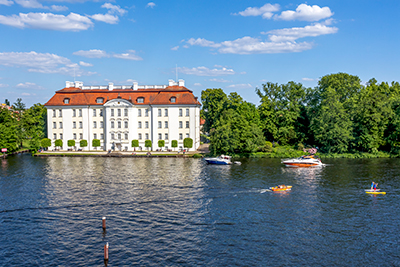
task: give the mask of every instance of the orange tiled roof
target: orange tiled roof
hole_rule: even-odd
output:
[[[56,93],[44,106],[57,106],[102,105],[111,100],[119,98],[124,99],[136,105],[200,105],[200,103],[194,95],[192,91],[182,86],[169,86],[164,89],[140,89],[136,90],[130,89],[116,89],[112,90],[104,89],[83,89],[72,87],[68,88],[64,88],[56,92]],[[104,103],[97,103],[97,98],[104,98]],[[143,103],[137,103],[137,99],[141,97],[144,99]],[[171,100],[172,96],[176,98],[176,102],[172,104]],[[63,100],[67,98],[69,99],[69,103],[65,104]]]

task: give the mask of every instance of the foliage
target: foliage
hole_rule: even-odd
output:
[[[205,123],[203,126],[203,130],[205,133],[209,132],[213,128],[215,123],[219,118],[222,112],[226,107],[228,100],[226,95],[222,89],[207,89],[201,92],[201,97],[203,108],[201,111],[201,117],[205,119]]]
[[[68,147],[74,147],[75,145],[75,140],[68,140],[67,143]]]
[[[56,141],[55,139],[55,147],[63,147],[63,141],[61,139],[57,139]]]
[[[41,141],[41,147],[46,148],[50,147],[51,145],[51,140],[48,138],[43,138]]]
[[[81,140],[80,141],[80,147],[87,147],[88,143],[87,140],[83,140],[85,139]]]
[[[178,147],[178,141],[176,140],[172,140],[171,143],[171,147],[175,148]]]
[[[145,147],[148,148],[152,147],[152,141],[150,140],[145,140]]]
[[[97,147],[100,147],[101,145],[101,141],[98,139],[93,139],[92,141],[92,145],[97,151]]]
[[[192,157],[195,158],[200,158],[204,157],[200,154],[196,153],[195,154],[194,153]]]
[[[135,147],[139,147],[139,140],[133,140],[132,139],[131,146],[137,148]]]
[[[160,148],[165,146],[165,140],[158,140],[158,147],[160,147]]]
[[[190,138],[185,138],[183,141],[184,148],[189,148],[189,149],[193,147],[193,140]]]

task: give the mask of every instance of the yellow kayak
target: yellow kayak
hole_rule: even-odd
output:
[[[275,191],[286,191],[291,190],[292,186],[280,185],[274,187],[270,187],[270,190]]]
[[[373,191],[369,190],[371,191],[366,191],[367,194],[386,194],[386,192],[378,191]]]

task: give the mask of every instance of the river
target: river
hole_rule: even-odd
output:
[[[109,242],[109,266],[400,266],[399,222],[400,218],[400,159],[371,159],[367,160],[341,159],[323,160],[328,166],[321,168],[286,168],[276,159],[242,159],[242,165],[222,166],[207,165],[202,159],[164,158],[101,158],[95,157],[73,158],[64,157],[50,158],[37,158],[26,154],[0,159],[0,266],[104,266],[103,247]],[[372,181],[377,182],[386,195],[371,196],[364,192]],[[279,184],[293,185],[292,191],[283,193],[271,192],[264,190]],[[107,231],[102,230],[102,216],[106,216]]]

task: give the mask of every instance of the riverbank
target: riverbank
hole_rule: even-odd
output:
[[[193,157],[198,159],[204,155],[197,152],[198,151],[180,152],[169,152],[155,151],[127,152],[121,151],[109,153],[105,151],[85,151],[81,152],[71,151],[46,151],[44,152],[39,152],[34,154],[33,156],[38,157],[139,157],[137,158],[144,157],[162,157],[185,158],[189,158]]]

